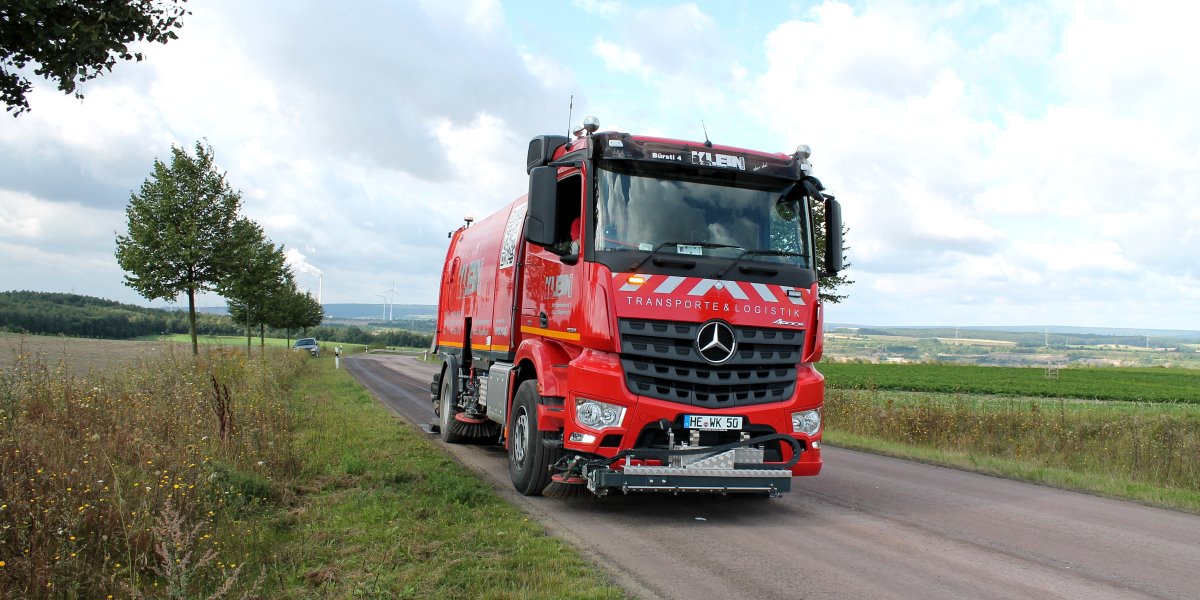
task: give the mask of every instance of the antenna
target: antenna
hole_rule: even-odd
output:
[[[573,93],[570,97],[569,106],[569,112],[568,123],[567,136],[570,137],[571,133],[572,126],[573,110]]]
[[[705,139],[704,146],[711,148],[713,144],[711,142],[707,133],[705,124],[702,118],[702,129],[704,133]]]

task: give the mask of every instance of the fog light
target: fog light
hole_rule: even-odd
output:
[[[821,409],[817,408],[794,413],[791,416],[793,431],[795,433],[802,433],[811,437],[816,435],[821,427]]]
[[[595,436],[590,434],[586,434],[575,432],[570,435],[569,441],[575,443],[591,443],[595,441]]]
[[[612,427],[620,427],[626,411],[625,407],[586,398],[576,397],[575,419],[577,423],[588,428],[596,430]]]

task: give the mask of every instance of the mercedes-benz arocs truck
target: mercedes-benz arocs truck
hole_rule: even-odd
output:
[[[812,174],[807,145],[785,155],[599,130],[591,116],[574,136],[540,135],[530,141],[527,162],[529,192],[492,215],[453,231],[442,274],[434,348],[444,362],[431,387],[438,430],[445,442],[498,441],[506,446],[512,483],[523,495],[606,494],[612,491],[751,493],[774,496],[790,490],[792,476],[816,475],[820,470],[824,377],[813,367],[823,353],[818,278],[842,269],[841,207]],[[815,227],[824,226],[823,262],[817,265]],[[824,223],[812,222],[816,204],[823,205]]]

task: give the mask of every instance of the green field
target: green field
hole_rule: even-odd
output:
[[[881,390],[1008,395],[1034,397],[1132,401],[1137,402],[1173,402],[1200,403],[1200,370],[1172,368],[1065,368],[1059,370],[1057,379],[1047,378],[1046,369],[927,364],[822,363],[819,367],[831,388],[844,389]]]

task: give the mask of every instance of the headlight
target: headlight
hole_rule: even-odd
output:
[[[591,429],[599,430],[605,428],[621,426],[626,409],[620,406],[600,401],[576,397],[575,416],[576,422]]]
[[[817,434],[821,427],[821,410],[819,408],[792,413],[791,417],[793,432],[805,434],[809,436],[813,436]]]

